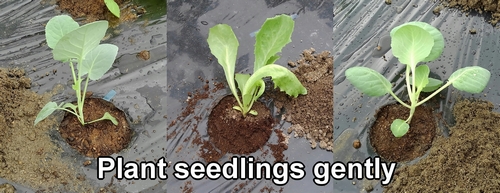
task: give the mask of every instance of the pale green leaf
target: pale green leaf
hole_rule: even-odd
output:
[[[253,93],[255,88],[261,84],[262,78],[267,77],[271,77],[274,83],[275,87],[279,87],[281,91],[285,91],[285,93],[293,97],[297,97],[300,93],[304,95],[307,94],[307,90],[300,82],[297,78],[291,71],[284,67],[279,65],[274,64],[270,64],[262,67],[253,74],[247,82],[243,91],[243,95]]]
[[[243,92],[244,85],[245,85],[247,81],[250,77],[250,76],[251,75],[247,74],[236,73],[235,75],[235,79],[237,83],[238,89],[241,91],[239,92]]]
[[[482,92],[488,83],[490,78],[491,74],[488,70],[478,66],[472,66],[470,67],[465,67],[460,69],[456,71],[450,76],[449,81],[452,82],[452,85],[459,90],[471,93],[478,93]]]
[[[118,18],[120,18],[120,9],[118,4],[113,0],[104,0],[106,6],[110,12]]]
[[[399,28],[391,34],[391,45],[392,51],[394,56],[398,58],[401,63],[406,64],[413,67],[416,67],[417,63],[422,61],[429,56],[434,44],[434,40],[432,36],[425,30],[420,27],[412,25],[406,25]]]
[[[47,44],[50,48],[54,49],[59,41],[63,36],[76,29],[79,27],[79,24],[73,20],[70,16],[66,15],[60,15],[54,17],[50,19],[45,27],[45,35],[47,43]]]
[[[429,67],[426,65],[421,65],[417,67],[416,66],[415,73],[415,86],[418,88],[425,88],[425,87],[429,82],[429,78],[428,78],[430,71]]]
[[[440,56],[444,49],[444,39],[442,33],[436,28],[429,24],[424,22],[414,21],[415,22],[411,22],[403,24],[391,30],[391,35],[401,27],[409,25],[411,25],[419,27],[428,32],[432,37],[434,41],[434,44],[429,54],[422,62],[426,62],[431,61],[436,59]]]
[[[353,67],[346,70],[345,74],[347,79],[358,89],[369,96],[381,96],[386,94],[391,91],[392,86],[390,82],[386,78],[376,71],[366,67]]]
[[[240,106],[241,104],[236,89],[234,80],[234,76],[235,64],[237,55],[237,51],[239,44],[237,39],[232,29],[229,25],[225,24],[219,24],[209,29],[209,33],[207,41],[212,54],[217,58],[220,65],[222,66],[225,73],[226,79],[231,90],[233,95],[235,96]]]
[[[59,108],[56,102],[50,102],[46,104],[38,114],[34,122],[34,126],[35,125],[39,122],[43,120],[53,113],[53,112]]]
[[[431,78],[429,78],[429,82],[422,90],[422,92],[432,92],[436,90],[440,87],[442,86],[443,82],[443,81],[437,79]]]
[[[264,93],[265,89],[265,82],[261,79],[255,82],[252,87],[253,87],[251,91],[247,92],[242,91],[243,106],[246,108],[251,108],[251,104],[255,101]],[[246,111],[250,110],[251,109],[246,109]]]
[[[410,126],[403,120],[399,119],[395,119],[391,125],[391,131],[396,138],[398,138],[404,136],[408,131]]]
[[[285,14],[266,19],[256,36],[256,40],[254,52],[255,56],[254,67],[254,72],[258,70],[269,62],[278,58],[269,59],[275,56],[278,52],[281,52],[282,48],[291,41],[291,37],[294,27],[294,23],[293,19],[289,16]]]
[[[78,28],[63,36],[59,41],[53,51],[54,59],[60,61],[64,62],[76,58],[84,58],[88,52],[89,52],[97,46],[103,38],[108,27],[108,21],[97,21],[82,26]]]
[[[96,47],[90,51],[82,62],[80,66],[79,72],[80,76],[87,74],[91,80],[96,80],[102,77],[112,66],[115,60],[116,56],[118,52],[118,47],[114,45],[110,44],[101,44]]]
[[[118,125],[118,121],[113,116],[107,112],[100,118],[86,123],[84,124],[89,124],[100,121],[106,120],[110,120],[114,125]]]

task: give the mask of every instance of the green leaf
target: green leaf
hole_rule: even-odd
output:
[[[297,78],[291,71],[284,67],[279,65],[273,64],[268,65],[264,66],[255,72],[250,78],[247,82],[245,86],[243,91],[243,95],[251,94],[256,87],[262,85],[262,78],[270,76],[274,83],[275,87],[279,87],[281,91],[285,91],[290,96],[296,97],[300,94],[307,95],[307,90],[300,82]]]
[[[71,59],[78,58],[85,58],[86,54],[99,45],[100,42],[103,38],[108,27],[108,21],[97,21],[82,26],[78,28],[63,36],[59,41],[53,51],[54,59],[56,60],[65,62]]]
[[[376,71],[366,67],[353,67],[346,70],[345,74],[347,79],[358,89],[369,96],[381,96],[386,94],[391,91],[392,86],[390,82],[386,78]]]
[[[417,67],[416,66],[415,73],[415,86],[418,88],[425,88],[425,87],[429,82],[429,78],[428,78],[430,71],[428,66],[426,65],[421,65]]]
[[[251,109],[251,106],[253,103],[255,101],[264,93],[265,89],[265,83],[261,78],[254,83],[252,87],[253,87],[251,91],[247,92],[242,91],[243,95],[242,93],[243,104],[245,111],[243,112],[246,112]]]
[[[398,58],[401,63],[406,64],[412,67],[416,67],[417,63],[425,60],[429,55],[432,49],[434,44],[434,40],[430,33],[420,27],[412,25],[405,25],[396,29],[391,35],[391,46],[394,56]]]
[[[268,61],[267,61],[265,65],[272,64],[273,64],[281,57],[277,55],[270,57]]]
[[[403,136],[407,133],[409,129],[409,125],[403,120],[399,119],[395,119],[391,125],[391,131],[396,138],[402,137]]]
[[[118,18],[120,18],[120,9],[118,4],[113,0],[104,0],[104,2],[109,11]]]
[[[428,32],[432,37],[434,41],[434,44],[429,54],[422,62],[426,62],[431,61],[436,59],[440,56],[444,49],[444,39],[442,33],[436,28],[427,23],[423,22],[413,21],[415,22],[411,22],[403,24],[391,30],[391,36],[401,27],[409,25],[411,25],[419,27]]]
[[[250,77],[250,76],[251,75],[247,74],[236,73],[235,75],[235,79],[237,83],[238,89],[241,91],[239,92],[243,92],[244,85],[245,85],[247,81]]]
[[[46,118],[56,110],[59,108],[56,102],[50,102],[46,104],[38,114],[34,122],[34,126],[35,125],[39,122],[45,119]]]
[[[294,27],[294,23],[293,19],[289,16],[284,14],[275,17],[266,19],[266,20],[259,31],[256,36],[256,40],[254,52],[255,54],[254,68],[254,72],[258,70],[265,65],[271,63],[267,63],[273,57],[279,52],[281,52],[282,48],[291,41],[291,37]]]
[[[107,112],[102,116],[102,117],[96,120],[95,120],[85,123],[88,124],[104,120],[110,120],[114,125],[118,125],[118,121],[115,119],[117,118],[115,118]]]
[[[229,25],[225,24],[219,24],[209,29],[209,33],[207,41],[212,54],[217,58],[220,65],[222,66],[225,73],[226,79],[231,90],[233,95],[235,96],[240,106],[241,104],[236,89],[234,79],[235,64],[237,55],[237,51],[239,44],[237,39],[232,29]]]
[[[61,38],[70,32],[78,28],[79,24],[73,20],[70,16],[66,15],[59,15],[61,16],[56,16],[50,19],[47,24],[45,28],[45,35],[47,43],[47,44],[50,48],[54,49]]]
[[[442,86],[443,82],[443,81],[437,79],[431,78],[427,78],[429,79],[429,83],[422,89],[422,92],[432,92],[436,90],[440,87]]]
[[[482,92],[488,83],[490,78],[491,74],[488,70],[478,66],[473,66],[471,67],[465,67],[460,69],[456,71],[450,76],[449,81],[452,82],[453,86],[459,90],[471,93],[478,93]]]
[[[116,56],[118,52],[118,47],[114,45],[110,44],[101,44],[96,47],[90,51],[82,62],[79,71],[80,77],[88,73],[88,77],[92,80],[96,80],[102,77],[112,66],[115,60]]]

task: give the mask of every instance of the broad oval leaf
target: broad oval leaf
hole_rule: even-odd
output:
[[[58,103],[52,102],[48,102],[37,115],[36,120],[35,118],[34,125],[35,125],[39,122],[43,120],[53,113],[53,112],[59,108],[57,104]]]
[[[482,92],[488,83],[490,78],[491,74],[488,70],[478,66],[472,66],[470,67],[465,67],[460,69],[456,71],[450,76],[449,81],[451,81],[453,86],[459,90],[471,93],[478,93]]]
[[[228,84],[233,94],[236,98],[240,106],[241,105],[236,88],[234,80],[234,76],[235,64],[237,55],[237,51],[239,44],[237,39],[232,29],[229,25],[225,24],[219,24],[209,29],[209,33],[207,41],[212,54],[217,58],[218,62],[223,68]]]
[[[430,71],[429,67],[426,65],[421,65],[417,67],[416,66],[415,73],[415,86],[418,88],[425,88],[425,87],[429,82],[429,78],[428,78]]]
[[[434,40],[430,33],[420,27],[412,25],[406,25],[400,27],[395,31],[391,34],[391,46],[394,56],[398,58],[401,63],[406,64],[412,67],[416,67],[417,63],[425,60],[429,55],[432,49],[434,44]]]
[[[440,87],[442,86],[443,82],[443,81],[436,79],[432,78],[428,78],[429,82],[422,90],[422,92],[432,92],[436,90]]]
[[[415,21],[413,22],[409,22],[401,25],[390,31],[391,35],[400,28],[404,26],[409,25],[417,26],[423,29],[429,33],[433,38],[434,40],[434,44],[429,54],[422,62],[426,62],[434,60],[438,58],[442,53],[444,49],[444,38],[441,32],[436,28],[429,24],[424,22]]]
[[[285,91],[285,93],[293,97],[297,97],[300,93],[304,95],[307,94],[307,90],[300,82],[297,78],[291,71],[284,67],[279,65],[273,64],[268,65],[264,66],[258,70],[248,79],[243,91],[242,95],[252,94],[254,89],[259,86],[261,86],[261,82],[263,77],[271,77],[274,83],[275,87],[279,87],[281,91]],[[258,92],[260,93],[264,91]]]
[[[88,73],[88,77],[92,80],[96,80],[102,77],[112,66],[115,60],[116,56],[118,52],[118,47],[114,45],[110,44],[101,44],[96,47],[89,52],[84,60],[83,60],[79,70],[80,77]]]
[[[391,91],[392,86],[390,82],[386,78],[376,71],[366,67],[353,67],[346,70],[345,74],[347,79],[358,89],[369,96],[381,96],[386,94]]]
[[[104,0],[104,2],[109,11],[118,18],[120,18],[120,9],[118,4],[113,0]]]
[[[294,22],[292,18],[287,15],[283,14],[272,18],[267,18],[259,31],[256,36],[256,41],[254,51],[255,56],[254,67],[254,72],[258,70],[262,67],[268,64],[273,64],[268,62],[273,62],[277,60],[278,58],[276,54],[281,51],[284,46],[291,42],[291,37],[294,27]]]
[[[79,27],[79,24],[73,20],[70,16],[66,15],[59,15],[61,16],[56,16],[50,19],[47,24],[45,28],[45,35],[47,43],[47,44],[50,48],[54,49],[59,41],[63,36],[76,29]]]
[[[399,119],[395,119],[391,125],[391,131],[396,138],[398,138],[404,136],[408,131],[410,126],[403,120]]]
[[[87,53],[93,49],[98,45],[105,35],[108,25],[108,21],[97,21],[82,26],[78,28],[63,36],[59,41],[53,51],[54,59],[56,60],[65,62],[71,59],[77,58],[78,59],[84,59]]]

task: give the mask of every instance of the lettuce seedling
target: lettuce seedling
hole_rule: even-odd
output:
[[[280,15],[272,18],[268,18],[257,33],[254,51],[255,58],[254,67],[254,72],[252,75],[246,74],[235,73],[235,65],[239,43],[231,27],[226,24],[219,24],[210,28],[207,41],[212,54],[217,58],[219,63],[223,68],[229,86],[239,105],[232,108],[242,112],[244,117],[248,113],[253,115],[257,115],[256,111],[251,109],[254,102],[264,93],[265,87],[265,83],[262,78],[267,77],[271,77],[275,87],[279,87],[281,91],[285,91],[290,96],[296,97],[300,94],[307,94],[307,90],[289,69],[273,63],[280,58],[276,54],[281,51],[283,47],[291,41],[291,36],[294,26],[294,21],[289,15]],[[236,89],[235,79],[238,85],[242,100],[241,101]]]
[[[76,91],[77,101],[77,105],[62,102],[58,105],[54,102],[47,103],[38,114],[35,120],[35,125],[40,121],[46,118],[56,110],[64,110],[76,116],[82,125],[103,120],[111,120],[116,126],[118,121],[107,112],[99,119],[88,122],[84,121],[83,107],[89,79],[96,80],[102,77],[111,67],[116,57],[118,50],[117,46],[110,44],[99,44],[105,35],[108,25],[108,21],[97,21],[81,26],[70,17],[65,15],[52,17],[47,24],[45,30],[47,45],[52,48],[53,58],[64,63],[68,62],[72,72],[73,82],[72,89]],[[87,75],[85,81],[82,94],[81,85],[85,75]],[[75,70],[74,63],[77,63]]]
[[[345,74],[347,79],[358,89],[370,96],[381,96],[389,93],[401,104],[410,109],[410,115],[406,120],[396,119],[391,125],[391,131],[395,137],[402,137],[408,132],[410,123],[415,111],[416,107],[424,103],[447,87],[452,85],[459,90],[471,93],[481,93],[489,81],[491,73],[488,70],[478,66],[466,67],[457,70],[450,76],[447,83],[443,85],[443,82],[437,79],[429,78],[430,71],[428,66],[424,64],[416,66],[420,62],[428,62],[437,59],[441,54],[444,48],[444,39],[440,31],[427,23],[419,22],[409,22],[394,28],[390,31],[391,41],[391,46],[394,56],[398,58],[400,62],[406,65],[406,71],[405,76],[410,105],[406,104],[391,91],[392,85],[386,78],[379,73],[371,69],[364,67],[353,67],[346,70]],[[418,99],[421,92],[434,92],[420,102]]]
[[[120,18],[120,9],[118,4],[113,0],[104,0],[104,2],[109,11],[118,18]]]

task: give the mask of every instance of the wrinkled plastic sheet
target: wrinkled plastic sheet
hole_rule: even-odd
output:
[[[95,96],[102,97],[112,90],[117,91],[113,99],[115,105],[126,112],[131,120],[138,120],[139,124],[130,124],[135,133],[129,148],[113,156],[123,156],[124,160],[129,161],[142,160],[153,161],[165,156],[164,150],[166,131],[165,109],[166,105],[165,97],[166,93],[166,4],[160,5],[144,4],[146,10],[151,11],[132,23],[122,25],[117,29],[121,30],[118,34],[114,34],[104,43],[112,43],[119,47],[118,56],[112,68],[99,81],[90,81],[88,90],[93,92]],[[56,84],[61,84],[66,88],[63,92],[53,97],[53,101],[60,102],[69,102],[75,98],[68,81],[72,80],[70,69],[67,65],[53,60],[51,49],[46,45],[45,40],[44,24],[52,17],[61,14],[60,11],[55,10],[56,6],[47,3],[43,4],[38,1],[0,1],[0,67],[7,68],[12,68],[16,67],[25,69],[28,75],[32,80],[32,90],[38,93],[42,93],[52,90]],[[109,173],[104,180],[97,180],[96,161],[84,168],[82,164],[87,159],[74,151],[66,144],[57,131],[49,134],[64,151],[63,157],[75,160],[77,172],[83,172],[92,185],[102,187],[110,183],[113,173]],[[123,191],[134,192],[156,192],[161,189],[163,182],[156,180],[123,180],[119,181],[115,179],[113,183]],[[0,178],[0,182],[7,182],[13,185],[19,192],[30,192],[37,191]],[[151,58],[146,61],[137,58],[136,54],[143,50],[149,50]],[[53,70],[58,70],[54,75]],[[148,24],[144,25],[146,19]]]
[[[287,67],[287,60],[296,61],[304,49],[315,48],[318,53],[325,50],[331,51],[332,17],[332,1],[264,1],[224,0],[222,1],[168,1],[168,55],[167,80],[169,87],[167,100],[168,104],[168,117],[169,123],[178,117],[180,113],[186,106],[187,93],[202,88],[205,83],[197,77],[210,81],[211,89],[213,80],[225,83],[225,77],[222,68],[215,59],[209,60],[212,56],[206,42],[209,28],[220,23],[225,23],[231,26],[239,42],[236,72],[251,73],[254,57],[253,53],[255,40],[250,34],[259,29],[265,20],[278,14],[297,14],[292,40],[282,51],[281,57],[276,63]],[[326,161],[332,163],[332,152],[319,149],[311,149],[309,142],[302,138],[296,138],[292,136],[289,141],[289,147],[284,153],[286,162],[301,161],[305,165],[306,177],[301,180],[290,180],[287,184],[281,187],[273,184],[271,180],[226,180],[222,177],[216,180],[203,179],[198,181],[191,178],[184,180],[177,180],[173,175],[174,168],[170,167],[167,171],[168,176],[167,185],[169,192],[181,192],[184,187],[191,188],[193,192],[235,192],[234,188],[238,187],[241,192],[259,192],[266,187],[278,192],[282,187],[282,192],[332,192],[332,180],[324,186],[316,186],[312,180],[312,166],[318,161]],[[231,92],[227,88],[211,94],[212,98],[198,101],[195,112],[184,120],[169,128],[167,134],[178,133],[167,141],[167,160],[173,165],[178,162],[183,161],[191,164],[196,161],[206,162],[198,154],[200,146],[191,144],[194,138],[193,125],[197,123],[197,128],[203,140],[209,140],[206,132],[207,120],[211,108],[224,96]],[[204,118],[198,122],[192,122],[185,131],[183,123],[191,120],[194,115]],[[282,122],[276,127],[285,131],[290,125]],[[262,160],[274,161],[273,157],[267,156]],[[272,135],[270,141],[275,143],[277,137]],[[251,155],[257,158],[262,154],[258,152]],[[226,155],[220,160],[228,160],[231,155]]]
[[[389,33],[391,29],[406,22],[415,21],[427,22],[441,31],[445,39],[445,46],[443,54],[436,60],[428,63],[431,73],[431,77],[445,80],[457,69],[468,66],[481,66],[491,71],[491,79],[482,94],[471,94],[459,91],[451,87],[447,88],[441,94],[446,97],[441,100],[438,112],[443,112],[443,116],[446,122],[453,126],[453,117],[451,113],[454,104],[460,97],[481,99],[493,102],[496,112],[500,103],[499,77],[500,59],[498,47],[500,43],[499,29],[486,22],[488,19],[487,14],[483,15],[473,12],[468,15],[456,9],[444,8],[438,16],[432,12],[439,2],[425,1],[393,0],[391,5],[387,5],[382,1],[359,0],[355,1],[343,0],[336,2],[334,8],[333,49],[335,69],[334,89],[334,160],[345,162],[357,161],[361,162],[367,158],[376,156],[368,141],[368,131],[373,123],[376,110],[387,104],[396,102],[389,95],[375,98],[364,96],[345,79],[345,69],[356,66],[363,66],[371,68],[381,73],[393,83],[396,94],[400,97],[405,95],[404,79],[399,79],[399,74],[404,73],[405,67],[391,54]],[[345,178],[334,182],[334,192],[364,192],[363,187],[374,186],[374,192],[383,192],[379,181],[359,180],[349,180]],[[353,149],[352,144],[354,139],[359,139],[362,145],[360,149]],[[447,134],[447,128],[440,124],[443,134]],[[469,33],[470,29],[476,29],[476,34]],[[380,51],[376,49],[377,45],[381,46]]]

